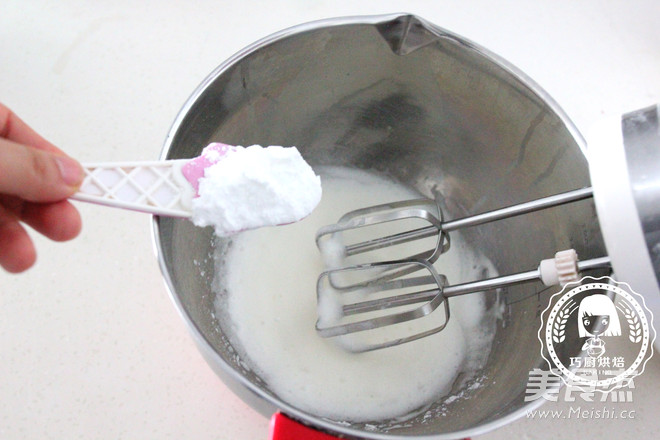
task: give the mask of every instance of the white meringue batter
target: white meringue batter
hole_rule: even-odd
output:
[[[243,232],[235,237],[227,254],[219,257],[218,267],[224,274],[226,295],[218,285],[217,311],[222,321],[231,323],[230,338],[242,357],[281,399],[307,412],[336,420],[359,421],[377,421],[409,414],[446,395],[460,372],[474,373],[487,359],[494,332],[494,319],[487,319],[483,294],[473,294],[450,300],[452,317],[444,331],[429,337],[395,347],[361,354],[350,353],[334,340],[320,338],[315,329],[317,314],[316,281],[325,266],[314,240],[316,231],[322,226],[334,223],[346,212],[366,206],[420,197],[419,195],[386,179],[360,171],[341,168],[316,169],[322,178],[323,192],[321,203],[309,217],[295,224]],[[459,236],[452,236],[452,250],[441,257],[435,265],[452,281],[477,278],[485,263],[462,244]]]

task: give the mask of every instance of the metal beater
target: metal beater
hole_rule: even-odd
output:
[[[534,270],[448,286],[446,277],[436,271],[433,265],[439,256],[450,249],[450,232],[590,198],[594,195],[591,187],[587,187],[451,221],[444,222],[439,202],[428,199],[419,199],[385,204],[361,209],[347,213],[335,224],[321,228],[316,235],[317,246],[323,252],[330,248],[345,258],[432,237],[436,238],[430,249],[393,261],[379,261],[356,264],[330,269],[322,273],[317,283],[317,294],[320,305],[333,298],[339,301],[331,318],[320,316],[316,326],[318,333],[325,338],[345,335],[388,326],[424,317],[443,305],[445,317],[443,322],[423,331],[398,338],[376,343],[362,344],[352,350],[360,352],[375,350],[405,343],[442,331],[450,318],[449,298],[475,292],[486,291],[538,280],[549,286],[576,281],[580,271],[610,267],[609,256],[579,262],[574,250],[560,251],[552,258],[545,260]],[[428,225],[350,244],[343,243],[344,233],[352,230],[367,229],[380,224],[403,222],[415,218]],[[402,306],[419,305],[401,311]],[[367,315],[378,311],[375,317]],[[350,296],[356,300],[343,300]]]

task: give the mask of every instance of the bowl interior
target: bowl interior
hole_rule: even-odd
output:
[[[429,197],[434,189],[444,195],[448,218],[456,218],[589,185],[587,167],[575,130],[548,97],[522,75],[476,45],[410,15],[338,20],[307,25],[278,34],[244,51],[214,71],[191,98],[172,129],[163,158],[191,158],[212,140],[241,145],[296,145],[310,165],[340,165],[376,171],[411,186]],[[412,419],[408,424],[380,420],[376,430],[357,424],[348,427],[328,421],[321,422],[339,432],[360,432],[369,437],[396,435],[440,435],[493,424],[526,408],[524,397],[529,370],[544,366],[537,337],[540,311],[555,290],[533,283],[503,291],[506,308],[488,361],[482,372],[491,385],[477,389],[450,404],[439,400],[430,410],[432,417]],[[314,417],[298,412],[294,402],[281,402],[260,378],[244,368],[214,314],[212,284],[214,271],[212,230],[196,228],[186,220],[156,219],[156,242],[172,295],[212,366],[241,394],[266,413],[278,406],[307,421],[318,422]],[[582,259],[605,254],[592,202],[585,201],[479,227],[465,232],[464,238],[492,261],[501,275],[535,268],[541,259],[551,257],[558,249],[575,248]]]

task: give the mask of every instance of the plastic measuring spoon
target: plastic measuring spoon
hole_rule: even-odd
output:
[[[237,147],[220,143],[212,143],[204,149],[201,155],[195,158],[159,161],[93,163],[83,164],[86,176],[78,192],[70,198],[76,200],[171,217],[192,217],[192,199],[197,195],[200,178],[204,177],[204,170],[217,162],[227,154],[233,152]]]

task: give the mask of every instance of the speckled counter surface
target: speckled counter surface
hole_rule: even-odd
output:
[[[582,131],[598,118],[638,108],[660,101],[660,4],[656,1],[443,1],[233,1],[72,1],[5,0],[0,7],[0,99],[43,135],[81,161],[147,160],[157,158],[171,123],[186,98],[211,70],[241,48],[275,31],[306,21],[339,16],[409,11],[487,47],[523,70],[551,94]],[[36,237],[40,260],[30,272],[16,276],[0,273],[0,439],[140,438],[145,439],[267,439],[268,421],[235,397],[205,364],[168,298],[153,252],[149,216],[79,203],[84,222],[83,234],[72,243],[58,244]],[[660,356],[656,356],[635,383],[634,400],[616,408],[634,411],[634,418],[571,417],[559,420],[528,418],[482,436],[486,439],[525,438],[533,439],[594,438],[631,439],[660,437]],[[544,409],[570,409],[571,402],[545,404]]]

